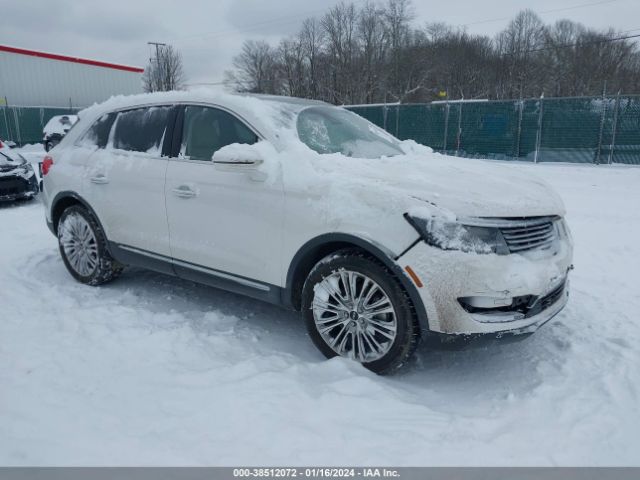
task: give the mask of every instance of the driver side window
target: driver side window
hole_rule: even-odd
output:
[[[213,154],[222,147],[235,143],[246,144],[252,144],[258,142],[258,137],[250,129],[234,116],[225,111],[216,108],[196,106],[186,106],[184,112],[182,143],[179,157],[194,160],[211,161]]]

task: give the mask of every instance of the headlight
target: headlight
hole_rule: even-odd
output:
[[[465,252],[472,252],[482,254],[488,254],[492,253],[502,255],[508,254],[509,250],[500,230],[494,227],[470,225],[434,218],[424,219],[405,214],[405,218],[418,232],[427,243],[444,250],[457,250]]]
[[[559,237],[568,240],[572,243],[572,238],[570,230],[564,218],[561,218],[555,221],[558,231]]]

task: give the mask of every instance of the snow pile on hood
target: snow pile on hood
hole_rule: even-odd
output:
[[[369,159],[347,157],[340,154],[319,155],[297,141],[284,153],[283,164],[287,164],[288,182],[306,183],[309,189],[322,187],[325,191],[325,198],[334,197],[331,208],[338,208],[342,205],[358,205],[373,199],[377,208],[403,213],[408,210],[420,216],[453,219],[463,217],[512,217],[564,215],[564,207],[561,199],[547,183],[530,174],[495,162],[444,156],[433,152],[427,147],[419,148],[414,144],[404,142],[400,144],[406,155]]]

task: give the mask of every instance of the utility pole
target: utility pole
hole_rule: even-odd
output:
[[[150,58],[150,63],[152,70],[152,77],[151,84],[156,83],[156,87],[152,87],[152,91],[156,89],[163,89],[161,85],[157,85],[158,82],[162,82],[162,78],[159,71],[160,66],[160,62],[159,55],[160,47],[166,47],[166,43],[156,42],[152,42],[150,41],[146,43],[151,46],[155,46],[156,55],[155,60],[155,66],[152,58]]]
[[[159,56],[159,48],[162,47],[166,46],[166,44],[165,43],[157,42],[150,42],[152,41],[146,43],[149,45],[151,45],[155,46],[156,54],[156,61],[158,60]]]

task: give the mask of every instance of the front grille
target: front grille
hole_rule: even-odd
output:
[[[28,190],[28,182],[18,177],[0,177],[0,197],[5,196],[9,196],[21,194]]]
[[[507,245],[509,249],[510,253],[517,253],[535,249],[549,249],[556,238],[556,231],[552,220],[548,219],[542,220],[533,220],[520,223],[518,226],[508,227],[501,227],[500,229]]]

